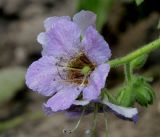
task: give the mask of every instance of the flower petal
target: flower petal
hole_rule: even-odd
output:
[[[118,106],[109,102],[105,102],[104,104],[106,104],[110,110],[111,111],[117,116],[123,119],[134,121],[136,123],[138,119],[138,112],[137,108],[128,108],[120,106]]]
[[[44,22],[44,26],[46,30],[47,31],[51,29],[54,25],[55,23],[61,20],[66,20],[70,21],[72,19],[68,16],[63,16],[59,17],[55,16],[54,17],[50,17],[45,20]]]
[[[93,100],[97,99],[101,92],[101,90],[105,85],[106,78],[109,72],[110,68],[111,67],[107,64],[102,64],[100,65],[94,70],[90,76],[89,80],[89,84],[88,85],[83,91],[83,98],[89,100]]]
[[[55,112],[52,111],[51,108],[45,106],[45,104],[43,104],[42,107],[43,110],[45,115],[48,116],[53,115]]]
[[[83,10],[79,12],[80,13],[75,14],[73,18],[73,22],[75,22],[80,28],[82,32],[83,33],[84,33],[86,29],[90,26],[96,27],[96,14],[94,14],[94,13],[90,11],[85,11]]]
[[[84,35],[84,37],[82,41],[82,44],[86,54],[90,60],[94,63],[98,64],[98,65],[103,63],[107,61],[108,61],[108,60],[111,56],[111,50],[110,50],[108,45],[101,35],[92,27],[89,27],[86,31]]]
[[[77,117],[81,115],[84,110],[84,115],[87,115],[93,112],[94,112],[94,107],[92,106],[88,106],[90,105],[83,107],[85,106],[81,106],[73,105],[68,109],[67,108],[66,114],[70,117]]]
[[[56,112],[62,110],[68,109],[73,103],[80,93],[81,91],[81,89],[76,87],[75,85],[75,87],[71,86],[71,87],[66,88],[62,90],[57,93],[52,97],[49,99],[45,105],[47,107],[51,108],[52,110],[52,111]]]
[[[47,96],[49,96],[53,94],[65,86],[63,83],[57,82],[55,81],[57,80],[61,80],[62,75],[64,78],[65,76],[65,72],[61,73],[61,76],[60,76],[56,66],[57,60],[53,57],[49,57],[45,56],[43,57],[31,64],[27,71],[26,76],[26,83],[28,87],[34,91],[38,91],[41,94]]]
[[[37,41],[41,44],[43,45],[41,46],[45,45],[45,44],[47,40],[46,36],[44,32],[41,32],[37,37]]]
[[[73,104],[75,105],[79,105],[84,106],[90,103],[89,102],[88,100],[75,100]]]
[[[53,25],[51,29],[46,32],[42,33],[39,34],[37,38],[38,42],[42,44],[43,48],[42,54],[43,56],[48,55],[46,56],[62,57],[69,58],[74,57],[75,54],[79,52],[80,48],[80,30],[76,24],[72,22],[67,20],[62,19],[57,21],[55,21],[57,22]]]

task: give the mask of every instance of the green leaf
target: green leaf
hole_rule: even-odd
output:
[[[137,58],[132,61],[131,60],[131,64],[130,62],[132,68],[135,69],[137,69],[143,67],[144,64],[146,63],[148,56],[149,55],[145,54]]]
[[[135,0],[135,1],[138,7],[144,0]]]
[[[78,11],[83,10],[81,9],[93,11],[97,16],[97,29],[100,31],[107,19],[109,13],[112,7],[114,0],[78,0]]]
[[[24,81],[25,69],[20,67],[11,67],[13,68],[9,68],[1,69],[0,72],[0,104],[4,103],[10,100],[24,85]]]

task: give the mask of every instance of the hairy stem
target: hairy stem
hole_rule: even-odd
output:
[[[95,108],[94,113],[92,126],[91,131],[90,137],[95,137],[96,135],[96,130],[97,120],[98,108],[98,104],[95,104]]]
[[[154,41],[150,43],[145,45],[141,48],[123,57],[116,59],[111,60],[108,62],[106,63],[110,64],[110,66],[111,68],[121,65],[125,64],[144,54],[150,53],[151,52],[159,48],[160,48],[160,38],[159,38]]]
[[[104,107],[103,108],[104,113],[105,125],[105,137],[108,137],[108,126],[107,113]]]
[[[126,63],[125,66],[125,78],[127,82],[130,82],[132,77],[132,72],[131,68],[130,63]]]

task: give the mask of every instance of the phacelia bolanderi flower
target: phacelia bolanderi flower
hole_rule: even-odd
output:
[[[106,63],[111,56],[111,51],[108,45],[101,35],[96,31],[96,15],[89,11],[82,11],[74,15],[73,20],[68,16],[57,17],[53,17],[47,18],[44,22],[45,32],[40,33],[37,39],[40,44],[42,44],[43,49],[42,52],[42,56],[39,60],[34,62],[28,69],[26,76],[26,83],[28,87],[34,91],[36,91],[45,96],[49,96],[50,97],[44,105],[45,109],[52,112],[57,112],[67,110],[67,111],[71,110],[76,106],[83,106],[88,104],[94,100],[100,99],[99,98],[102,88],[104,88],[106,82],[106,78],[110,69],[110,65]],[[110,108],[114,113],[119,115],[128,119],[134,119],[137,114],[137,110],[134,108],[129,108],[129,109],[117,106],[109,102],[103,103]]]

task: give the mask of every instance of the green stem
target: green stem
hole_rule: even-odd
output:
[[[93,117],[93,122],[91,130],[91,134],[90,137],[95,137],[96,135],[96,130],[97,120],[98,108],[98,104],[95,104],[94,116]]]
[[[131,68],[130,63],[126,63],[125,66],[125,78],[127,82],[130,82],[131,80],[132,75],[132,71]]]
[[[105,109],[103,107],[104,113],[105,125],[105,136],[108,137],[108,126],[107,113]]]
[[[158,38],[158,39],[148,44],[144,45],[145,46],[141,48],[123,57],[116,59],[111,60],[108,62],[106,63],[110,64],[111,69],[113,67],[114,67],[125,64],[144,54],[150,53],[151,52],[159,48],[160,48],[160,38]]]

